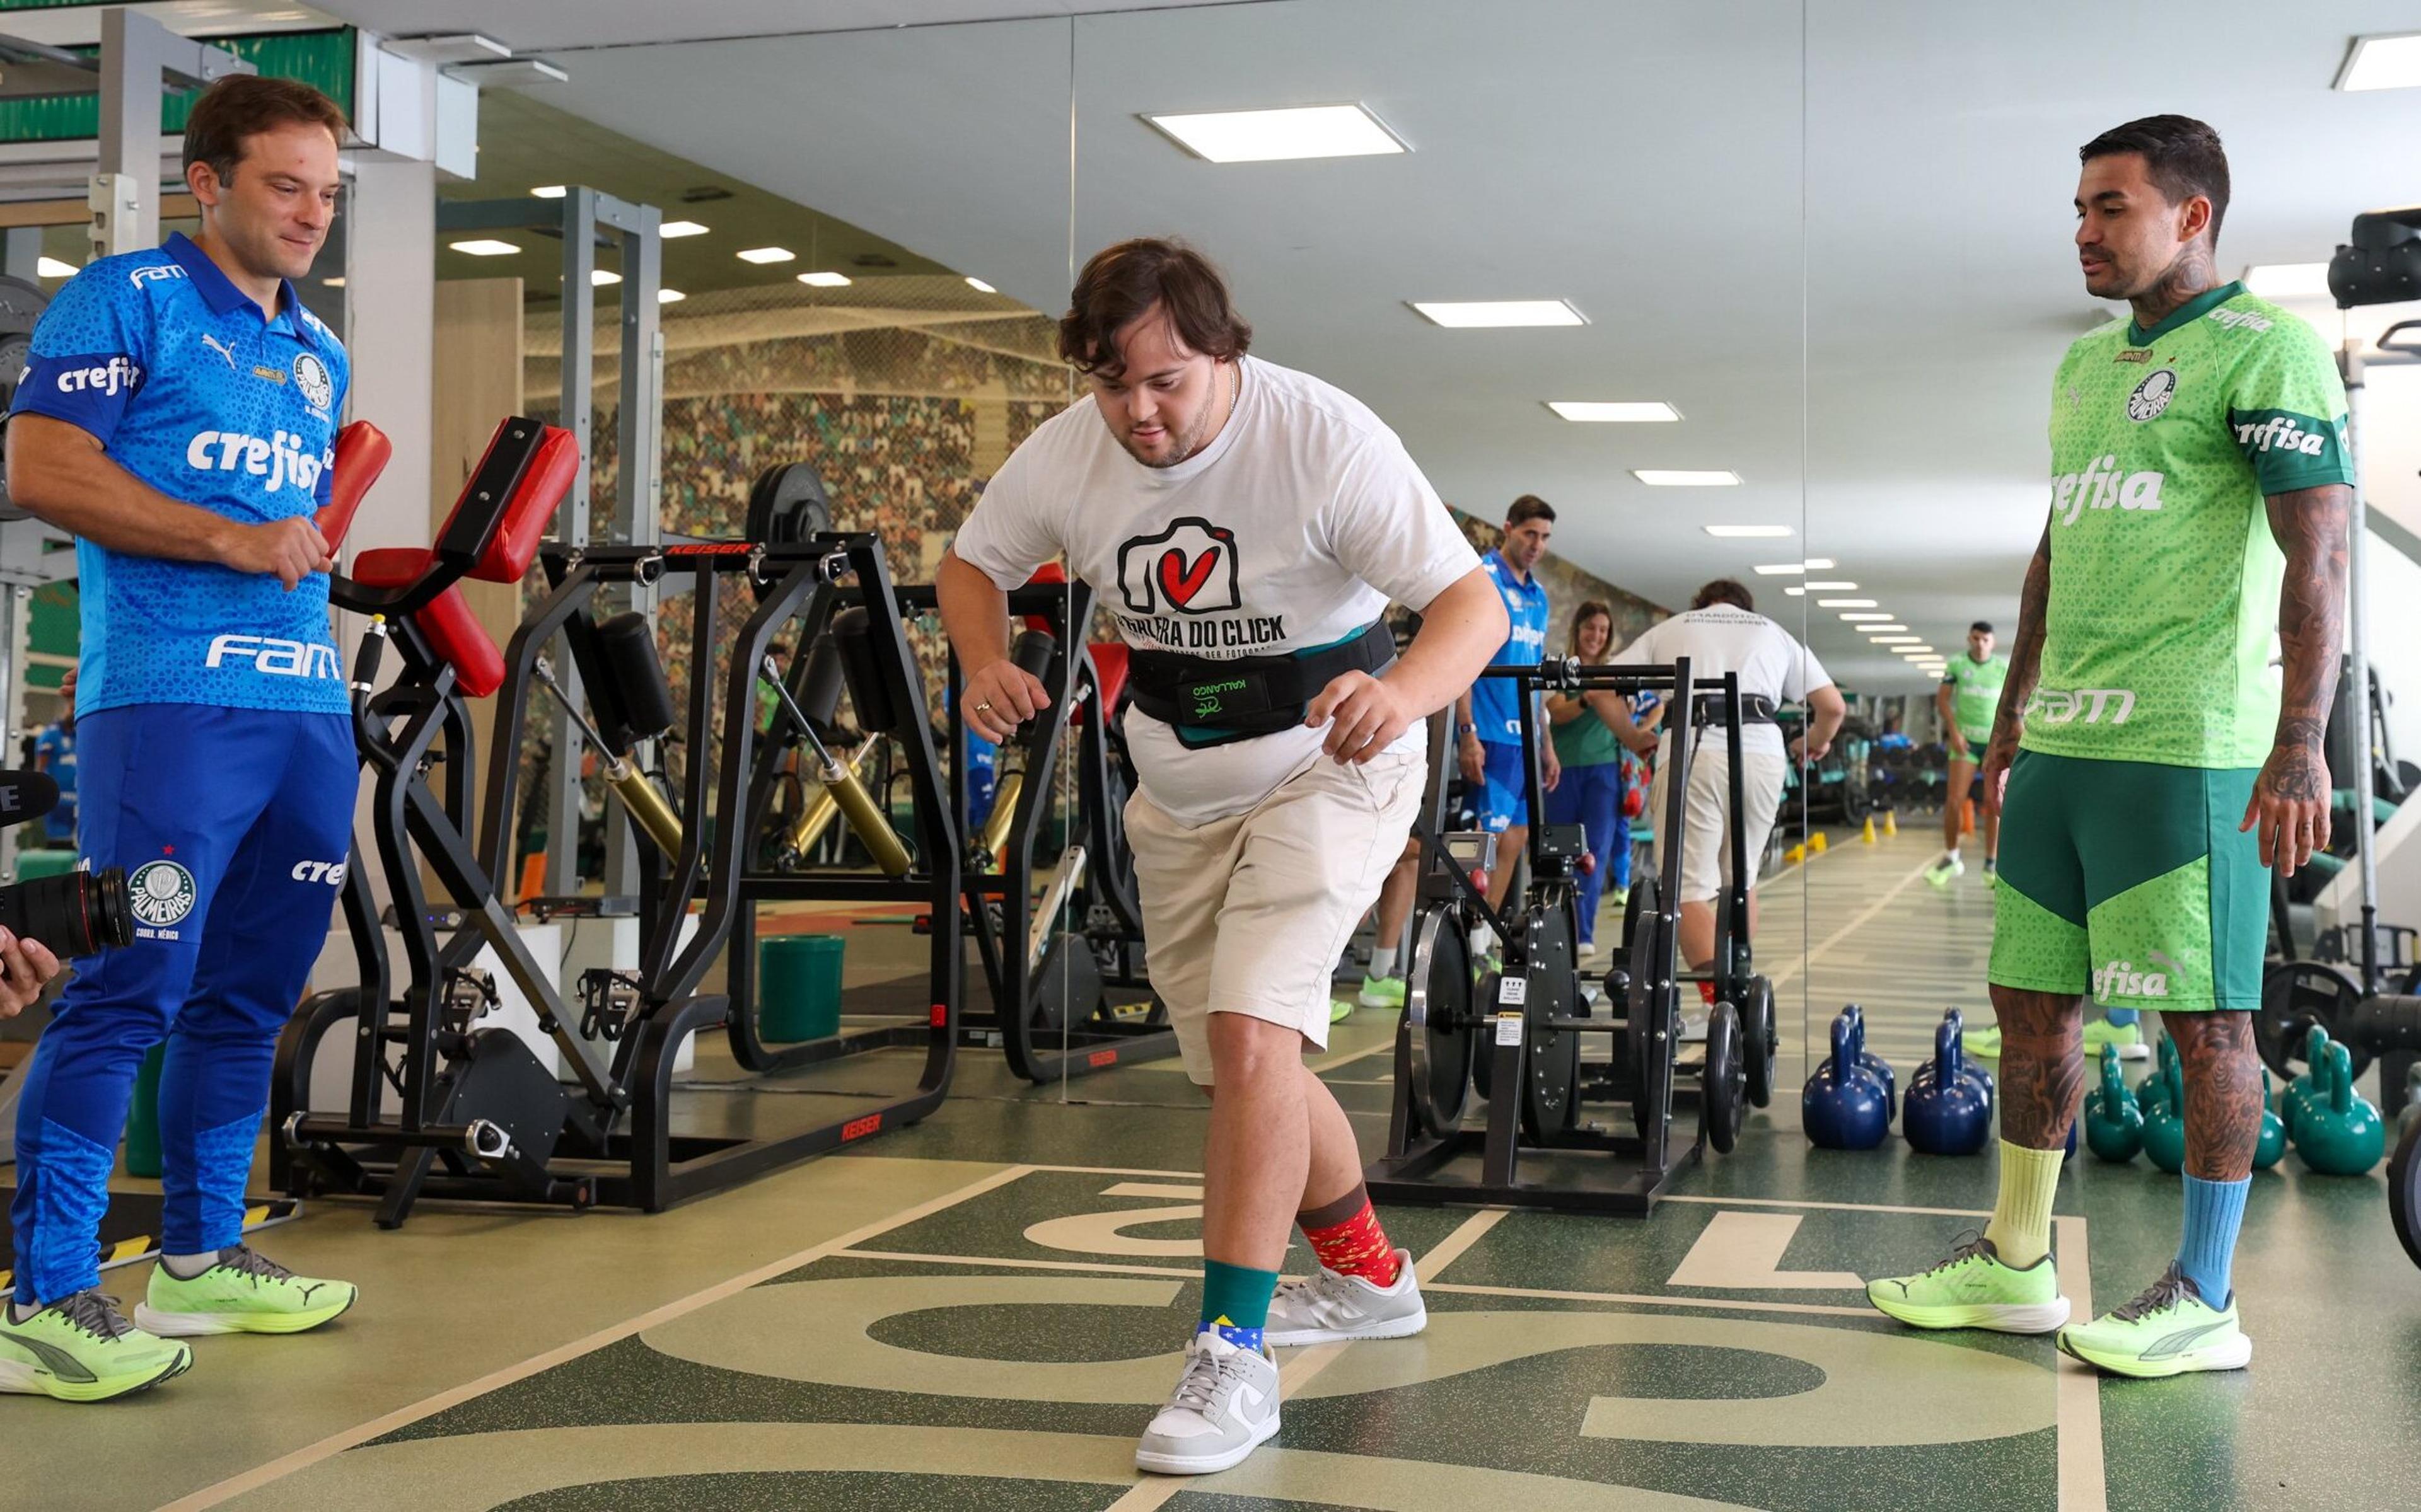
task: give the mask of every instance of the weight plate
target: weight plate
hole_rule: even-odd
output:
[[[1626,1001],[1626,1031],[1619,1062],[1626,1067],[1635,1122],[1644,1138],[1648,1127],[1642,1089],[1648,1084],[1653,1011],[1660,976],[1654,921],[1658,896],[1657,882],[1644,876],[1635,882],[1626,907],[1624,951],[1629,963]]]
[[[2364,995],[2356,979],[2342,967],[2311,959],[2271,963],[2264,971],[2261,1005],[2253,1021],[2257,1049],[2273,1074],[2288,1082],[2307,1069],[2302,1057],[2309,1026],[2318,1022],[2333,1039],[2341,1039],[2353,1009]],[[2348,1044],[2353,1073],[2359,1077],[2373,1058],[2366,1046]]]
[[[1740,1020],[1732,1004],[1718,1002],[1710,1012],[1701,1084],[1701,1115],[1709,1142],[1719,1153],[1729,1153],[1735,1146],[1744,1115],[1746,1088]]]
[[[815,466],[804,460],[773,465],[761,472],[751,488],[744,525],[746,539],[760,544],[787,544],[801,541],[832,528],[833,516],[828,493]]]
[[[1099,998],[1099,974],[1086,945],[1078,936],[1063,930],[1051,936],[1040,960],[1030,975],[1026,1016],[1030,1033],[1038,1042],[1047,1036],[1055,1041],[1067,1021],[1082,1018],[1092,1010],[1093,1003],[1070,1004],[1083,986],[1081,978],[1089,976],[1095,986],[1094,998]]]
[[[1749,989],[1742,1017],[1742,1037],[1746,1093],[1751,1105],[1761,1108],[1771,1104],[1775,1080],[1778,1047],[1778,1033],[1772,983],[1761,974],[1749,978]]]
[[[1535,1145],[1562,1130],[1574,1102],[1580,1047],[1578,1032],[1551,1027],[1549,1020],[1574,1017],[1578,995],[1576,932],[1569,896],[1556,896],[1562,889],[1553,889],[1525,914],[1518,951],[1527,986],[1524,1005],[1526,1046],[1522,1118],[1524,1136]]]
[[[2421,1119],[2417,1119],[2405,1131],[2390,1160],[2387,1172],[2391,1215],[2395,1230],[2407,1254],[2416,1266],[2421,1266]]]
[[[1454,910],[1435,906],[1418,920],[1413,955],[1408,964],[1405,1021],[1411,1060],[1409,1094],[1418,1123],[1432,1133],[1446,1133],[1460,1125],[1473,1076],[1472,981],[1467,942]]]

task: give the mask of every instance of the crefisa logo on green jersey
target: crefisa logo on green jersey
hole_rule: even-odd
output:
[[[2330,439],[2325,430],[2305,430],[2296,416],[2274,412],[2266,420],[2238,425],[2234,428],[2239,445],[2246,449],[2265,453],[2279,451],[2317,457],[2322,455]]]
[[[2163,475],[2153,469],[2122,474],[2116,470],[2114,453],[2095,460],[2083,472],[2059,475],[2052,478],[2054,518],[2072,525],[2086,508],[2154,511],[2160,509]]]

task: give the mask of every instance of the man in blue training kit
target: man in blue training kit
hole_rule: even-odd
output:
[[[1531,719],[1539,734],[1544,788],[1554,789],[1560,777],[1558,759],[1534,694],[1524,710],[1511,680],[1482,677],[1457,703],[1458,755],[1461,775],[1480,794],[1476,805],[1483,827],[1498,836],[1496,864],[1488,887],[1492,906],[1501,906],[1523,852],[1531,821],[1523,765],[1522,721]],[[1541,662],[1550,615],[1549,593],[1532,573],[1550,541],[1556,513],[1544,500],[1524,493],[1509,507],[1499,546],[1483,556],[1482,567],[1503,601],[1511,630],[1490,665],[1534,665]]]
[[[19,1107],[14,1301],[0,1319],[0,1389],[95,1401],[159,1383],[191,1364],[181,1334],[301,1332],[335,1318],[355,1300],[351,1285],[296,1276],[242,1244],[243,1200],[278,1037],[321,945],[348,852],[357,763],[328,609],[329,548],[312,519],[326,499],[349,365],[336,336],[300,304],[290,280],[307,274],[335,213],[343,116],[324,95],[292,81],[238,75],[217,81],[195,102],[182,147],[186,181],[201,207],[200,236],[93,262],[63,287],[38,324],[8,434],[8,480],[13,500],[78,537],[83,635],[77,696],[82,852],[93,866],[128,869],[136,940],[81,967],[39,1043]],[[132,1325],[98,1289],[97,1232],[138,1061],[165,1038],[158,1107],[164,1161],[163,1256]]]

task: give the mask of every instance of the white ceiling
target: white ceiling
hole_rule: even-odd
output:
[[[1483,514],[1529,491],[1559,505],[1558,549],[1608,578],[1671,604],[1705,577],[1798,553],[1824,556],[1945,651],[1970,618],[2014,619],[2016,584],[2039,525],[2048,380],[2062,348],[2090,319],[2068,240],[2077,144],[2128,117],[2170,109],[2210,118],[2230,142],[2236,180],[2222,264],[2324,259],[2356,209],[2421,200],[2421,90],[2347,97],[2327,87],[2352,34],[2421,29],[2415,0],[2348,0],[2284,11],[2251,0],[2212,0],[2181,34],[2174,11],[2061,0],[2026,10],[1884,0],[1814,7],[1804,56],[1798,8],[1769,0],[1710,0],[1686,7],[1584,0],[1281,0],[1275,3],[561,54],[572,81],[532,93],[639,139],[862,226],[1054,312],[1070,282],[1071,99],[1075,250],[1146,231],[1188,235],[1227,267],[1266,356],[1317,371],[1364,397],[1395,425],[1450,500]],[[973,13],[1096,8],[1017,0],[994,7],[854,3],[337,3],[320,8],[414,30],[473,25],[543,48]],[[1407,157],[1215,167],[1186,157],[1135,117],[1138,112],[1363,100],[1416,148]],[[1570,297],[1592,320],[1572,332],[1445,332],[1421,323],[1404,299]],[[1853,686],[1910,689],[1918,681],[1820,610],[1811,644]],[[1683,412],[1678,427],[1570,426],[1540,408],[1546,398],[1663,398]],[[1635,466],[1736,468],[1740,490],[1648,491],[1626,475]],[[1709,539],[1701,524],[1741,521],[1799,525],[1804,543],[1775,553]]]

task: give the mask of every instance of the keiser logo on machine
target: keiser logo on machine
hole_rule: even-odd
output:
[[[337,654],[333,646],[310,644],[292,640],[229,633],[215,636],[209,647],[204,665],[215,669],[237,660],[249,660],[254,670],[266,675],[334,679],[340,678]]]
[[[2115,453],[2093,460],[2083,472],[2058,475],[2052,479],[2053,515],[2064,524],[2073,524],[2086,508],[2154,511],[2160,509],[2164,475],[2151,469],[2121,475],[2116,469]]]
[[[320,456],[302,451],[304,437],[280,429],[270,440],[237,432],[207,430],[196,433],[189,442],[185,456],[189,466],[196,471],[237,472],[268,479],[263,491],[274,493],[289,483],[307,493],[313,491],[323,469],[333,462],[333,448]]]
[[[2107,723],[2115,726],[2127,723],[2137,701],[2133,691],[2121,689],[2091,689],[2070,691],[2038,688],[2030,698],[2024,713],[2025,720],[2049,725],[2062,725],[2075,721],[2081,713],[2086,725],[2102,724],[2107,713]]]

